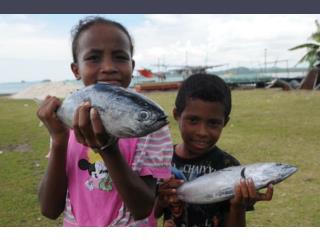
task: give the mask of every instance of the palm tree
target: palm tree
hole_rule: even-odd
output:
[[[317,26],[317,31],[315,32],[308,38],[314,42],[311,42],[299,45],[288,50],[294,50],[298,49],[305,48],[307,49],[307,53],[298,61],[298,63],[307,62],[309,63],[309,68],[311,68],[319,64],[320,62],[320,25],[318,21],[316,20],[315,19],[316,28]]]

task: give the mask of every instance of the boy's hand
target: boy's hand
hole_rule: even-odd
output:
[[[86,102],[79,106],[75,113],[73,121],[73,127],[76,138],[78,142],[82,144],[90,147],[94,149],[96,148],[98,149],[112,141],[115,143],[114,138],[107,133],[103,125],[99,115],[97,111],[93,108],[91,106],[89,102]]]
[[[159,185],[158,194],[158,205],[163,208],[170,207],[168,206],[173,206],[177,204],[181,203],[181,199],[180,201],[177,197],[176,190],[184,181],[179,179],[176,179],[172,177],[170,179],[166,180],[162,183]]]
[[[48,130],[51,136],[54,143],[64,141],[65,143],[68,139],[68,136],[69,132],[67,127],[62,123],[60,119],[58,119],[56,112],[60,105],[61,105],[61,101],[57,98],[52,96],[47,96],[41,104],[37,112],[37,114],[38,118],[42,121]]]
[[[273,185],[269,184],[266,192],[265,193],[261,193],[257,191],[256,191],[254,183],[251,179],[240,179],[240,184],[236,185],[235,190],[235,196],[230,201],[231,206],[234,207],[241,207],[245,208],[248,206],[252,206],[258,201],[269,201],[272,199],[273,193]]]

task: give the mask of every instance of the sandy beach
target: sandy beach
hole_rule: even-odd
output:
[[[80,88],[81,88],[81,85],[76,83],[72,83],[68,82],[59,81],[57,82],[49,82],[41,83],[37,84],[10,96],[11,98],[16,99],[35,99],[33,98],[39,99],[43,99],[48,95],[55,96],[61,98],[63,98]]]

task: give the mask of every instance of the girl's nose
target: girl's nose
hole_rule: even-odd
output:
[[[111,60],[113,59],[105,59],[101,64],[101,72],[108,73],[112,73],[117,72],[117,69],[113,61]]]

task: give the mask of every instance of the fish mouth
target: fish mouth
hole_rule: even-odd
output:
[[[166,115],[164,115],[160,116],[157,120],[157,122],[163,122],[163,126],[167,124],[169,124],[169,122]]]
[[[285,173],[283,175],[284,178],[287,178],[296,172],[298,169],[297,167],[289,165],[285,165],[284,167],[284,171]]]
[[[167,120],[167,116],[163,115],[165,116],[162,116],[158,118],[154,121],[152,123],[148,124],[149,127],[148,132],[150,133],[159,129],[168,124],[169,124],[169,121]]]
[[[270,183],[275,184],[279,183],[286,179],[295,173],[298,169],[297,167],[289,165],[286,165],[282,166],[283,173],[282,173],[280,178],[274,180],[269,182],[268,184]]]

